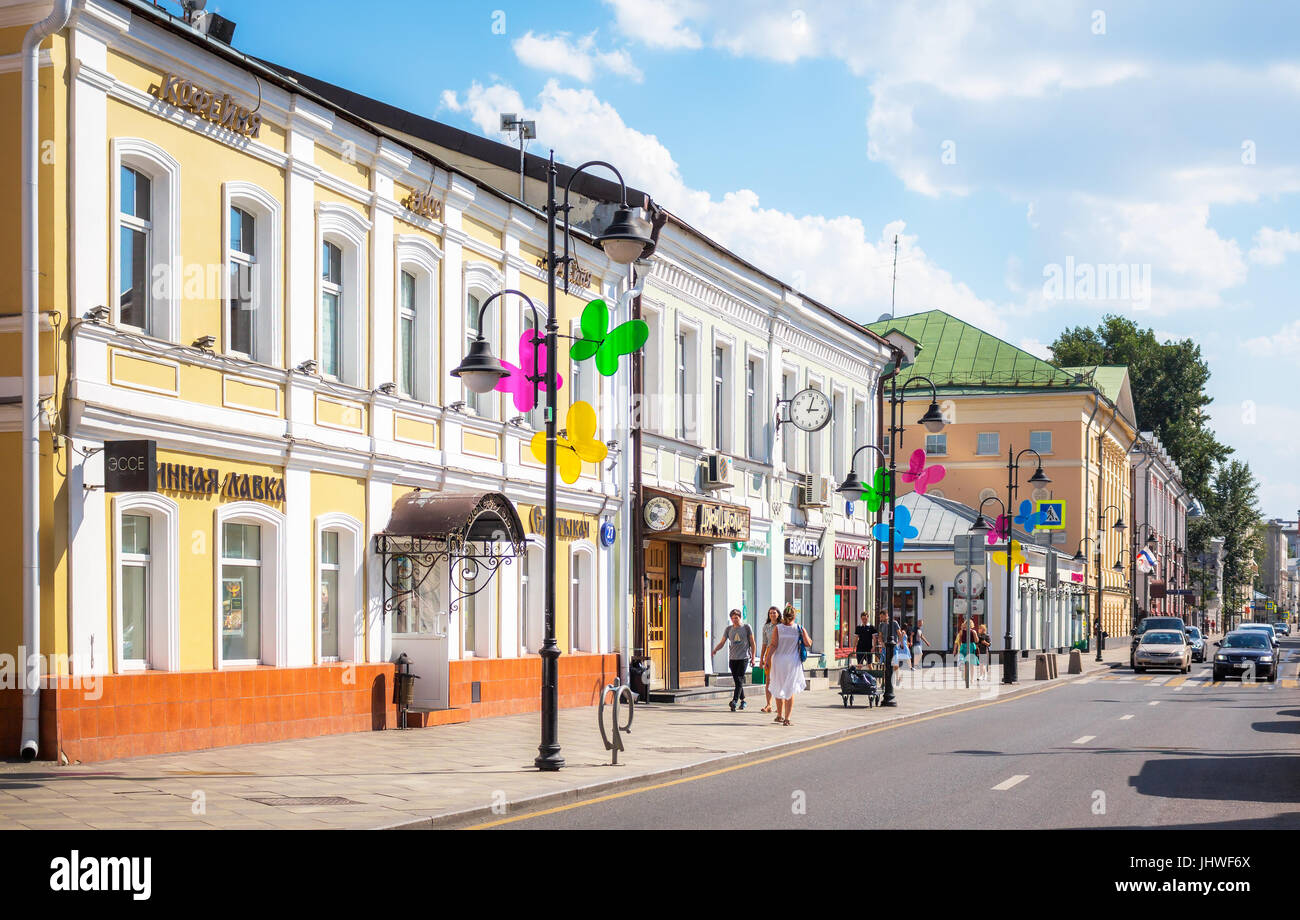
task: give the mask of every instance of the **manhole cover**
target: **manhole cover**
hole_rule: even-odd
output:
[[[321,796],[283,797],[248,797],[247,800],[270,806],[282,807],[303,806],[349,805],[361,804],[340,796]]]

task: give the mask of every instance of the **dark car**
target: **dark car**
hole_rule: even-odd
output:
[[[1205,662],[1206,658],[1206,642],[1198,627],[1190,626],[1185,629],[1192,642],[1192,653],[1191,657],[1193,662]]]
[[[1140,621],[1136,630],[1133,635],[1130,650],[1130,667],[1136,667],[1135,654],[1138,646],[1144,633],[1150,630],[1178,630],[1186,636],[1186,625],[1182,617],[1162,616],[1149,616]]]
[[[1267,678],[1270,683],[1277,680],[1277,666],[1275,653],[1267,637],[1256,630],[1230,632],[1222,641],[1216,644],[1218,648],[1213,665],[1213,678],[1217,681],[1229,676],[1258,679]]]

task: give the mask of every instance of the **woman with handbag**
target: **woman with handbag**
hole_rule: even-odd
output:
[[[770,690],[776,701],[776,722],[789,726],[794,694],[807,688],[803,672],[803,663],[812,644],[811,640],[801,626],[795,625],[795,610],[788,604],[782,614],[782,623],[775,628],[773,644],[768,648],[764,664],[771,672]]]
[[[766,703],[761,712],[769,713],[773,711],[771,685],[771,671],[767,664],[769,649],[775,645],[775,631],[781,619],[781,611],[775,606],[769,606],[767,613],[767,619],[762,628],[762,648],[759,661],[763,662]]]

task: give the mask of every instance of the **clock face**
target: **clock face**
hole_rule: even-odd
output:
[[[643,511],[643,517],[647,527],[651,530],[657,532],[666,530],[673,525],[676,518],[676,509],[671,500],[662,496],[655,496],[646,502]]]
[[[820,431],[830,422],[832,413],[831,405],[826,395],[819,390],[808,388],[797,393],[791,400],[789,408],[789,418],[799,429],[810,432]]]

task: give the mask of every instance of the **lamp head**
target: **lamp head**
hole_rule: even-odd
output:
[[[491,392],[498,382],[509,373],[492,354],[489,343],[480,335],[471,345],[468,353],[460,365],[451,371],[452,376],[460,378],[469,391],[479,394]]]
[[[851,500],[855,500],[861,493],[864,489],[864,485],[854,470],[850,470],[842,484],[835,490],[840,494]]]
[[[1040,463],[1033,475],[1032,475],[1028,481],[1032,485],[1041,485],[1050,483],[1051,481],[1044,472]]]
[[[983,536],[988,534],[991,528],[988,519],[982,513],[977,515],[977,517],[970,528],[969,533]]]
[[[926,428],[929,433],[938,433],[942,431],[946,423],[938,404],[936,401],[932,401],[928,409],[918,422]]]
[[[1115,523],[1112,527],[1113,530],[1117,532],[1123,532],[1127,527],[1121,515],[1117,519]]]
[[[628,265],[643,255],[648,246],[653,251],[650,222],[640,215],[640,208],[636,213],[625,205],[619,208],[609,226],[596,240],[613,262],[622,265]]]

